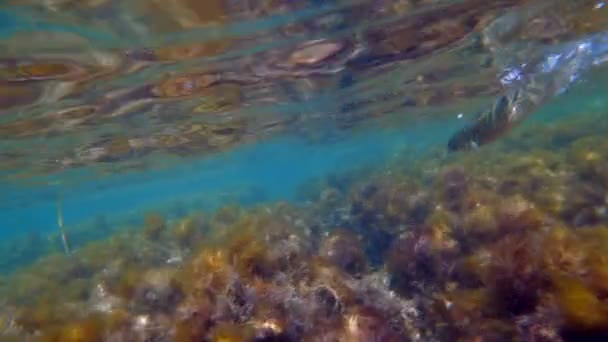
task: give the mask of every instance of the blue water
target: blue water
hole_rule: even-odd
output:
[[[447,120],[410,122],[379,131],[361,130],[332,142],[313,143],[297,136],[281,137],[242,147],[223,153],[154,171],[120,174],[75,182],[80,172],[68,172],[53,176],[46,181],[51,185],[26,188],[20,185],[10,184],[5,185],[3,208],[0,214],[0,223],[5,237],[19,236],[27,232],[55,233],[57,229],[57,199],[62,198],[65,224],[70,227],[103,215],[108,219],[130,217],[140,221],[146,211],[170,212],[172,207],[177,204],[212,211],[226,204],[253,205],[284,200],[296,203],[298,190],[312,180],[325,178],[329,175],[345,173],[363,166],[379,167],[402,153],[418,153],[421,159],[430,153],[444,150],[448,135],[460,128],[472,113],[460,117],[455,113],[446,113]],[[586,82],[578,82],[572,89],[553,100],[530,119],[529,123],[553,121],[558,122],[561,117],[579,113],[601,111],[607,103],[601,86],[602,72],[586,77]]]
[[[62,194],[65,222],[67,226],[101,215],[110,217],[131,212],[136,214],[152,208],[161,210],[173,201],[178,199],[187,202],[189,198],[199,198],[198,205],[202,200],[203,209],[212,210],[228,203],[249,205],[280,200],[295,201],[296,190],[308,181],[351,170],[366,165],[381,165],[402,151],[425,153],[433,148],[441,148],[446,132],[457,128],[460,123],[456,119],[451,127],[443,123],[432,123],[419,124],[425,129],[401,128],[384,131],[382,135],[370,132],[356,134],[348,139],[328,144],[314,144],[295,137],[274,139],[183,165],[145,174],[134,174],[120,175],[70,186],[55,185],[45,190],[35,189],[25,196],[22,189],[16,189],[14,196],[20,197],[19,208],[5,208],[0,215],[0,226],[5,227],[4,233],[9,236],[31,230],[55,233],[57,218],[57,200]]]

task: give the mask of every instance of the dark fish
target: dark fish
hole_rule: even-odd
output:
[[[501,81],[506,90],[506,95],[501,96],[494,104],[492,108],[477,115],[474,120],[453,135],[448,143],[448,151],[454,151],[474,148],[493,141],[505,133],[515,125],[522,122],[553,98],[567,91],[571,85],[581,78],[582,74],[589,72],[593,67],[608,62],[608,34],[601,33],[545,50],[542,58],[532,58],[528,61],[519,63],[512,67],[507,67]]]
[[[507,96],[501,96],[494,104],[492,108],[486,111],[480,112],[473,121],[469,123],[455,134],[451,138],[448,143],[448,151],[454,151],[463,150],[480,147],[480,145],[488,143],[496,139],[506,132],[510,126],[509,115],[510,102]]]

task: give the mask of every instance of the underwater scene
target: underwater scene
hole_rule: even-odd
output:
[[[84,342],[291,341],[355,342],[378,341],[527,341],[608,341],[608,6],[600,0],[0,0],[0,341]]]

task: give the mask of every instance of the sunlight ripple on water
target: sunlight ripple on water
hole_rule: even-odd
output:
[[[502,91],[499,74],[512,67],[503,80],[514,78],[513,61],[534,63],[548,48],[603,31],[606,21],[601,4],[582,1],[577,6],[565,1],[334,1],[323,2],[179,1],[48,1],[41,2],[13,1],[2,8],[3,23],[2,56],[0,63],[0,167],[4,180],[26,180],[71,169],[95,170],[110,173],[161,167],[191,157],[202,157],[284,134],[315,140],[335,136],[337,132],[364,126],[371,120],[389,125],[410,120],[442,120],[457,112],[474,112]],[[595,62],[606,59],[604,53],[598,55]],[[450,110],[448,106],[459,106],[461,110]]]

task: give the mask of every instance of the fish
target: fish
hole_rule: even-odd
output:
[[[498,139],[529,117],[550,100],[570,89],[572,85],[593,68],[608,61],[608,34],[606,30],[606,19],[591,23],[588,15],[593,14],[598,18],[602,18],[602,14],[596,13],[601,7],[593,6],[595,1],[563,1],[553,2],[549,1],[530,7],[509,12],[497,18],[482,31],[482,40],[501,72],[499,81],[504,89],[491,107],[478,113],[473,119],[450,137],[447,143],[448,152],[474,149]],[[582,35],[568,35],[569,27],[578,27],[582,23],[589,26]]]
[[[595,67],[608,62],[608,33],[600,33],[553,47],[542,47],[526,59],[504,67],[500,80],[503,86],[503,92],[494,102],[492,107],[480,112],[469,122],[449,138],[447,145],[448,152],[474,149],[494,141],[503,136],[513,128],[535,113],[544,105],[554,98],[566,92],[587,73]]]
[[[478,113],[475,118],[452,136],[448,142],[448,151],[451,152],[463,150],[476,150],[482,145],[486,144],[495,140],[507,132],[512,125],[509,119],[508,110],[510,106],[510,101],[508,97],[503,95],[498,98],[490,109]]]

